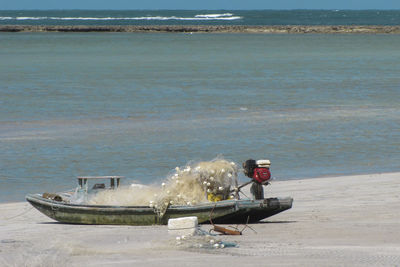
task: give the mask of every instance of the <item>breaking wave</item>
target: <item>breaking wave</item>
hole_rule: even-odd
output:
[[[226,13],[222,14],[201,14],[194,16],[197,18],[222,18],[231,17],[234,15],[231,13]]]
[[[0,17],[0,20],[84,20],[88,20],[92,21],[99,20],[97,21],[120,20],[159,20],[163,21],[170,20],[182,20],[191,21],[214,20],[237,20],[243,18],[240,16],[234,16],[230,13],[225,13],[223,14],[200,14],[193,17],[188,17],[166,16],[152,16],[130,17],[50,17],[46,16],[34,17]]]

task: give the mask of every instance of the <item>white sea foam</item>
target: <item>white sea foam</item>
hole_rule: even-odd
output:
[[[229,12],[224,14],[213,14],[197,15],[194,17],[185,17],[167,16],[169,17],[161,16],[155,16],[133,17],[0,17],[0,20],[95,20],[99,21],[120,20],[159,20],[163,21],[170,20],[194,21],[211,20],[237,20],[243,18],[239,16],[233,16]]]
[[[201,14],[194,16],[197,18],[214,18],[227,17],[231,17],[234,15],[230,13],[224,13],[222,14]]]
[[[11,19],[22,20],[40,20],[47,19],[47,17],[16,17]]]

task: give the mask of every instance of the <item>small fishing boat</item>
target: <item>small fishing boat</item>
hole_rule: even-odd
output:
[[[76,224],[128,225],[146,225],[167,224],[169,219],[190,216],[197,216],[199,223],[209,223],[210,217],[214,223],[237,223],[256,222],[274,215],[291,208],[293,199],[289,197],[285,198],[268,198],[259,200],[243,199],[236,199],[224,200],[216,202],[206,202],[193,205],[169,205],[165,210],[161,211],[150,206],[123,206],[77,204],[70,201],[72,194],[66,192],[55,194],[28,194],[25,199],[42,213],[58,222]],[[93,179],[110,179],[111,183],[111,190],[119,186],[120,176],[103,176],[101,177],[78,177],[80,190],[87,191],[88,180]],[[99,188],[104,188],[104,184],[100,184]]]

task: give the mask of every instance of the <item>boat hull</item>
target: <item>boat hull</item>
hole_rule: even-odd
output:
[[[42,213],[51,218],[62,223],[83,224],[122,225],[144,225],[167,224],[169,219],[190,216],[197,216],[199,223],[208,223],[211,217],[214,223],[237,223],[256,222],[291,208],[293,200],[292,198],[270,198],[262,200],[227,200],[225,201],[205,203],[193,206],[170,206],[162,217],[157,214],[156,210],[147,206],[113,206],[83,205],[60,202],[44,198],[38,194],[30,194],[26,196],[26,200]]]

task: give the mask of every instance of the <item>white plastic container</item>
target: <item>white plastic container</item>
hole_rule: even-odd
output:
[[[168,222],[168,233],[174,235],[179,236],[186,235],[184,236],[192,235],[196,235],[196,234],[198,227],[198,219],[195,215],[191,217],[185,217],[173,219],[169,219]]]

